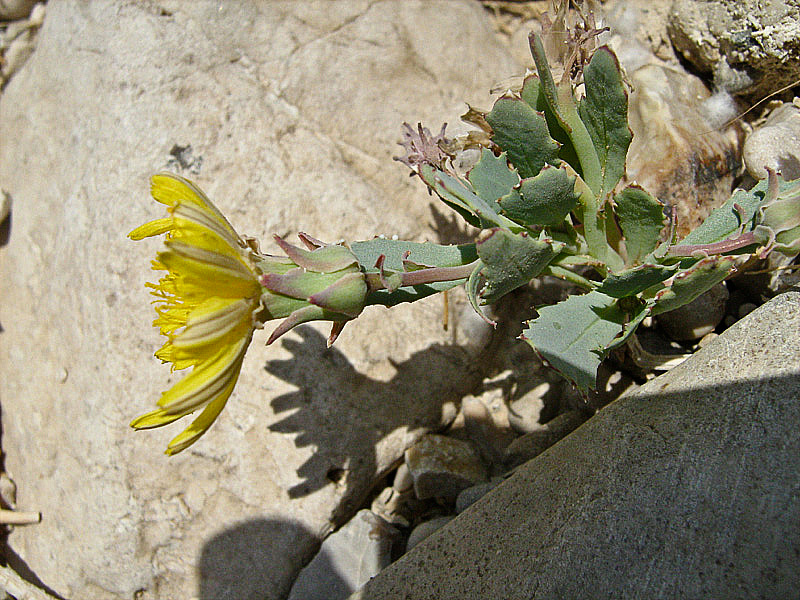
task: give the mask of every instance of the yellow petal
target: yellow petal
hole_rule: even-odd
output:
[[[154,428],[169,424],[185,415],[177,414],[169,414],[164,409],[160,408],[140,416],[131,421],[130,426],[136,430]]]
[[[172,207],[181,204],[189,204],[199,208],[205,212],[234,238],[238,239],[238,235],[228,221],[202,191],[191,181],[170,173],[161,173],[151,177],[151,194],[156,201]]]
[[[159,235],[170,231],[173,227],[173,219],[167,217],[159,219],[146,223],[135,229],[128,234],[129,238],[136,241],[149,237]]]
[[[200,305],[190,313],[185,329],[173,339],[174,347],[189,350],[211,343],[223,343],[223,337],[239,332],[239,337],[251,327],[251,315],[254,308],[254,302],[248,299],[233,299],[213,297]]]
[[[157,404],[170,413],[181,412],[190,412],[204,406],[221,392],[231,380],[236,378],[242,362],[245,351],[251,339],[251,335],[247,335],[237,343],[233,343],[222,348],[210,359],[195,366],[191,372],[169,390],[163,393]]]
[[[199,275],[200,279],[208,281],[208,287],[219,288],[224,286],[218,281],[213,278],[222,276],[237,278],[251,283],[258,287],[258,283],[254,273],[238,259],[196,246],[190,245],[178,240],[167,240],[165,244],[168,250],[157,255],[159,261],[165,265],[176,277],[186,277],[192,274]],[[181,258],[177,261],[173,260],[172,256]]]
[[[238,371],[237,375],[231,380],[229,384],[202,412],[183,432],[170,441],[165,453],[169,455],[177,454],[192,444],[204,434],[217,418],[227,402],[238,379]]]

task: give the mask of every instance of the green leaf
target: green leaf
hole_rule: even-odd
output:
[[[634,296],[653,286],[658,284],[670,277],[677,270],[678,265],[669,266],[645,264],[608,276],[596,290],[613,297],[620,298]]]
[[[572,83],[568,77],[563,78],[557,86],[553,79],[541,40],[540,35],[534,35],[531,46],[531,50],[538,73],[542,94],[550,110],[556,119],[559,125],[568,134],[580,162],[580,169],[575,168],[581,175],[596,196],[600,193],[602,185],[602,179],[600,162],[591,137],[578,112],[575,102]]]
[[[572,296],[557,304],[539,309],[539,317],[527,323],[528,327],[521,336],[552,366],[584,392],[595,388],[597,368],[605,354],[605,350],[623,330],[626,314],[618,306],[616,298],[594,291],[584,295]]]
[[[678,308],[690,302],[727,277],[732,270],[735,260],[734,258],[716,256],[701,259],[688,268],[676,274],[667,287],[654,295],[655,305],[650,314],[655,315]]]
[[[627,261],[629,265],[640,263],[644,258],[655,249],[666,221],[663,210],[664,205],[639,186],[634,184],[627,187],[614,197],[616,206],[615,212],[625,239],[627,254]]]
[[[750,231],[753,227],[753,219],[766,197],[768,181],[764,179],[749,191],[737,189],[729,200],[712,212],[703,223],[691,232],[681,241],[678,245],[690,245],[716,243],[727,239],[738,232],[743,224],[748,224],[744,231]],[[733,205],[737,204],[742,210],[742,216]]]
[[[578,219],[583,224],[583,234],[587,244],[590,255],[597,259],[613,272],[621,271],[624,267],[624,262],[619,254],[610,246],[606,232],[607,228],[606,202],[599,202],[586,181],[576,175],[569,166],[564,167],[568,173],[576,177],[575,191],[578,196],[578,204],[574,211]]]
[[[484,265],[481,262],[473,271],[468,279],[465,286],[468,299],[475,312],[486,322],[496,328],[497,323],[486,316],[480,307],[481,302],[479,296],[483,283],[483,279],[481,275]]]
[[[800,180],[785,182],[779,179],[779,184],[777,197],[767,202],[764,207],[762,223],[775,233],[776,249],[790,256],[796,255],[800,250]]]
[[[558,165],[558,143],[550,137],[544,116],[537,112],[521,99],[504,97],[497,100],[486,119],[493,131],[492,140],[507,153],[508,158],[522,178],[531,177],[538,173],[546,163]]]
[[[538,175],[522,180],[519,186],[500,199],[499,203],[505,215],[517,222],[529,228],[537,226],[550,226],[560,224],[565,218],[577,205],[578,197],[574,192],[575,178],[569,175],[564,168],[557,168],[548,165],[544,167]]]
[[[479,161],[468,174],[467,178],[472,185],[477,195],[490,204],[495,202],[500,198],[506,195],[521,180],[516,172],[509,168],[505,152],[497,157],[488,149],[484,148]]]
[[[486,267],[480,272],[486,283],[478,295],[487,302],[493,302],[513,290],[525,284],[538,275],[561,250],[564,244],[548,239],[533,239],[527,233],[513,234],[503,229],[496,228],[484,233],[477,243],[477,254]]]
[[[469,223],[482,228],[497,226],[505,227],[514,230],[522,230],[519,225],[498,214],[494,207],[477,195],[467,185],[469,184],[427,164],[422,164],[419,170],[420,177],[444,202],[458,211]]]
[[[627,110],[628,103],[617,58],[608,47],[602,46],[596,50],[584,71],[584,78],[586,94],[579,107],[579,113],[592,139],[600,164],[601,174],[599,195],[603,196],[611,191],[625,172],[625,160],[632,137],[632,133],[628,125]]]
[[[605,347],[605,351],[608,352],[624,345],[630,338],[645,318],[650,315],[650,310],[653,304],[651,300],[650,302],[639,302],[632,309],[625,311],[629,317],[623,327],[623,331],[610,343]]]
[[[520,95],[525,102],[534,109],[544,114],[548,129],[552,138],[560,144],[558,157],[567,162],[580,174],[582,172],[579,159],[568,133],[562,128],[556,116],[550,108],[543,93],[539,79],[536,74],[530,74],[524,80]]]
[[[473,262],[478,258],[475,244],[457,245],[441,245],[428,242],[421,243],[377,238],[371,240],[355,242],[350,245],[350,249],[355,256],[363,272],[368,273],[376,273],[380,270],[375,265],[382,254],[385,258],[383,264],[384,271],[390,276],[404,270],[404,258],[408,252],[407,259],[418,265],[424,265],[430,267],[450,267],[464,265]],[[412,302],[433,294],[450,289],[465,282],[465,279],[412,286],[400,287],[394,291],[380,290],[369,292],[366,299],[366,304],[378,304],[391,306],[404,302]]]

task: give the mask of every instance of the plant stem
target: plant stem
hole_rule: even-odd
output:
[[[400,273],[401,277],[400,286],[403,287],[421,285],[439,282],[452,281],[463,279],[467,279],[480,262],[479,259],[468,264],[449,267],[434,267],[411,271],[405,271]],[[370,272],[364,274],[370,292],[382,289],[388,289],[382,280],[381,273]]]

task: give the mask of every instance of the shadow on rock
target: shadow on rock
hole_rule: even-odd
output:
[[[271,519],[250,519],[217,533],[204,544],[198,564],[199,590],[198,600],[268,600],[284,598],[288,595],[291,583],[301,567],[319,547],[319,543],[307,529],[298,523],[287,520]],[[305,556],[297,559],[297,564],[291,564],[287,559],[287,546],[295,548],[299,546],[309,548]]]
[[[289,490],[290,497],[296,498],[310,494],[333,482],[342,487],[342,500],[333,517],[336,523],[353,514],[369,491],[376,478],[389,469],[419,432],[441,428],[455,417],[455,403],[480,381],[480,373],[470,370],[465,352],[456,346],[434,345],[395,365],[396,373],[389,381],[374,380],[356,371],[343,354],[335,348],[327,348],[324,337],[311,328],[302,327],[295,330],[303,341],[285,340],[283,345],[295,355],[290,360],[270,360],[265,367],[267,372],[296,386],[297,391],[277,397],[271,403],[277,416],[287,415],[269,427],[273,431],[298,434],[294,443],[299,447],[312,446],[315,454],[299,468],[298,474],[304,481]]]

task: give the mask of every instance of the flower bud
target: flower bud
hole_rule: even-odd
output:
[[[266,344],[270,344],[296,325],[314,320],[328,320],[334,323],[328,344],[333,343],[346,322],[358,316],[363,310],[368,289],[364,274],[352,252],[343,245],[326,245],[304,234],[300,234],[301,239],[308,246],[309,250],[293,246],[276,235],[274,239],[286,254],[287,259],[262,255],[256,262],[257,267],[263,274],[258,278],[262,288],[261,302],[263,309],[263,320],[286,318],[272,334]]]

